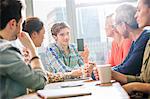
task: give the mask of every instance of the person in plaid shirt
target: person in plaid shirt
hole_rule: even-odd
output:
[[[62,68],[60,68],[62,67],[56,64],[58,63],[56,63],[58,58],[56,58],[52,56],[55,59],[50,60],[54,62],[52,66],[54,66],[58,68],[59,70],[59,72],[55,70],[51,69],[51,70],[49,69],[47,70],[51,72],[48,72],[49,76],[48,74],[49,83],[61,81],[63,81],[67,79],[78,77],[79,74],[79,76],[81,75],[81,71],[77,68],[84,64],[83,63],[83,62],[81,58],[78,54],[78,53],[73,45],[69,45],[70,47],[69,46],[71,53],[69,57],[71,58],[69,58],[69,63],[77,65],[76,66],[77,70],[72,70],[74,71],[70,72],[69,71],[71,71],[71,67],[70,69],[66,67],[63,67],[66,69],[67,69],[66,71]],[[23,32],[24,31],[28,32],[36,47],[40,47],[42,42],[43,42],[45,31],[44,32],[44,27],[43,23],[39,18],[35,17],[29,17],[31,18],[27,18],[25,22],[24,20],[23,28]],[[28,52],[29,53],[27,49],[25,49],[27,48],[23,49],[23,53],[21,54],[23,54],[25,59],[28,65],[29,62],[27,61],[30,60],[28,56]],[[53,50],[55,51],[49,50],[53,52],[50,52],[55,56],[56,52],[59,53],[59,49],[55,46],[50,46],[55,48],[52,48],[56,50]],[[49,59],[45,59],[47,58],[46,56],[48,55],[44,55],[43,58],[40,54],[41,58],[42,62],[43,61],[44,59],[49,61]],[[45,64],[46,63],[48,62],[43,62],[44,64],[44,65],[48,67],[50,66],[46,65]],[[64,66],[65,65],[62,61],[60,64]],[[78,56],[78,58],[75,58],[76,56],[77,54]],[[54,45],[56,44],[52,44],[50,45]],[[72,59],[71,62],[70,59],[71,59]],[[76,59],[76,61],[74,61],[75,59]],[[78,74],[77,76],[75,75]],[[79,66],[78,64],[79,62]],[[66,60],[67,62],[67,59]],[[68,72],[66,72],[67,71],[68,71]]]
[[[47,48],[46,50],[46,54],[48,59],[46,60],[48,61],[46,66],[45,66],[47,70],[53,72],[53,73],[62,72],[62,73],[66,72],[70,72],[74,70],[75,71],[79,74],[80,77],[81,75],[81,71],[80,66],[81,68],[84,64],[83,59],[82,59],[74,45],[69,43],[70,39],[70,28],[66,23],[62,22],[60,23],[56,23],[52,26],[51,31],[52,35],[54,38],[56,42],[55,43],[51,43]]]
[[[74,45],[70,44],[68,46],[68,51],[69,51],[67,55],[64,50],[61,46],[61,45],[57,43],[53,43],[49,45],[46,51],[46,53],[49,59],[50,64],[51,65],[47,67],[48,70],[54,72],[54,73],[61,72],[71,72],[71,71],[79,68],[83,66],[84,64],[84,63],[81,57],[78,53]]]
[[[44,63],[45,69],[49,71],[55,73],[61,72],[62,73],[70,73],[71,76],[76,77],[80,77],[82,74],[82,67],[84,67],[85,69],[85,72],[89,71],[86,67],[90,66],[87,64],[85,64],[85,68],[84,66],[84,64],[83,59],[82,59],[74,45],[69,43],[70,39],[70,28],[66,23],[62,22],[60,23],[56,23],[52,26],[51,31],[52,35],[56,42],[54,43],[49,44],[49,45],[46,49],[46,56],[45,58],[46,62]],[[91,70],[92,71],[93,67]]]

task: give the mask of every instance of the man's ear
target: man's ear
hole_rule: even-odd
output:
[[[124,22],[122,22],[122,26],[121,24],[123,31],[127,31],[128,29],[128,25]]]
[[[12,29],[16,28],[17,24],[17,23],[15,19],[13,19],[9,21],[8,24],[10,28],[11,29]]]
[[[124,23],[124,29],[127,31],[131,31],[131,27],[130,29],[129,25],[126,24],[128,23]]]
[[[122,21],[122,25],[123,29],[127,30],[127,24],[123,22]]]

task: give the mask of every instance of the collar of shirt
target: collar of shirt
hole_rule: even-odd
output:
[[[60,51],[64,54],[64,51],[61,45],[57,43],[56,44],[56,45]],[[71,53],[73,49],[71,45],[69,43],[68,47],[69,51],[70,51],[68,55],[67,56]]]
[[[145,28],[144,26],[144,30],[150,30],[150,26],[146,26]]]
[[[10,41],[4,39],[0,39],[0,51],[4,50],[10,47],[12,47],[12,45]]]

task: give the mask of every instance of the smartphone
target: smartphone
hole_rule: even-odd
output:
[[[77,40],[77,47],[78,51],[84,51],[84,39],[82,38],[78,39]]]

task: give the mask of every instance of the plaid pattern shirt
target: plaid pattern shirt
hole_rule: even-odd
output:
[[[70,53],[67,55],[66,55],[61,47],[56,43],[53,43],[49,45],[46,50],[46,59],[47,57],[46,61],[47,60],[44,64],[46,69],[47,70],[54,73],[61,72],[69,72],[82,66],[83,64],[84,66],[84,63],[81,57],[76,49],[74,45],[70,44],[69,47]]]

